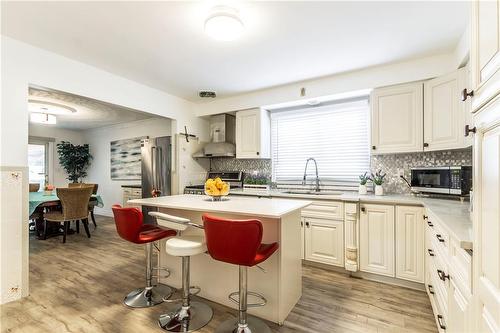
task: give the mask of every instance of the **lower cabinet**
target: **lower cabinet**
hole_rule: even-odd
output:
[[[450,281],[448,296],[448,318],[450,318],[447,324],[446,330],[449,332],[453,332],[462,333],[470,332],[468,320],[468,315],[469,305],[467,300],[462,294],[460,290],[455,283],[452,278]]]
[[[395,277],[394,227],[395,223],[394,206],[390,205],[366,204],[361,204],[360,223],[360,270],[366,272]]]
[[[304,217],[303,221],[305,229],[305,259],[307,260],[338,266],[344,266],[344,238],[343,221],[339,221],[335,220]]]
[[[402,279],[423,283],[424,281],[424,218],[423,220],[424,211],[422,207],[410,206],[396,206],[396,226],[395,230],[396,234],[396,277]]]

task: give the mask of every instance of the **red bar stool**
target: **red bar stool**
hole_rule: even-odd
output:
[[[124,304],[133,308],[140,308],[151,307],[156,305],[162,303],[164,298],[170,297],[173,293],[172,288],[162,284],[153,285],[152,281],[153,275],[152,256],[153,258],[153,243],[162,239],[168,238],[176,235],[176,231],[159,227],[155,225],[144,224],[142,212],[139,209],[131,207],[123,208],[119,205],[113,205],[112,209],[113,211],[116,228],[119,235],[123,239],[136,244],[145,244],[146,264],[146,287],[134,290],[127,295],[124,299]]]
[[[261,244],[263,231],[262,223],[258,220],[253,219],[249,220],[233,220],[225,219],[204,214],[203,218],[205,235],[208,251],[212,258],[216,260],[236,265],[239,265],[239,291],[229,295],[229,299],[239,305],[239,313],[238,318],[232,318],[222,323],[216,330],[217,333],[266,333],[271,332],[270,328],[260,319],[253,317],[247,317],[247,307],[258,306],[262,306],[266,304],[265,298],[257,293],[247,291],[247,269],[267,260],[279,247],[278,243],[266,244]],[[255,304],[247,304],[247,294],[260,298],[263,302]],[[234,299],[237,294],[239,296],[238,300]]]

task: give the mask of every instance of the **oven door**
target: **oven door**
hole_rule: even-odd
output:
[[[413,189],[423,192],[430,192],[435,193],[450,194],[450,188],[451,182],[450,171],[449,167],[437,167],[435,168],[416,168],[411,170],[411,185]]]

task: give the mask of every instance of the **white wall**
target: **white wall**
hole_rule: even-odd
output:
[[[122,204],[122,190],[121,185],[128,184],[141,184],[140,180],[119,181],[111,179],[110,170],[110,142],[116,140],[145,136],[154,137],[171,135],[171,120],[164,118],[154,118],[93,129],[84,131],[84,141],[89,144],[93,160],[87,174],[86,182],[97,183],[99,186],[98,192],[102,197],[104,204],[103,208],[96,207],[95,213],[108,216],[112,216],[112,212],[111,208],[113,204]]]
[[[22,168],[27,167],[28,121],[28,112],[27,101],[29,84],[34,84],[92,98],[173,119],[172,132],[178,132],[186,125],[192,133],[199,135],[205,141],[208,137],[208,126],[205,120],[195,117],[193,103],[99,69],[29,45],[8,37],[1,36],[1,79],[0,160],[0,166],[8,166]],[[28,234],[23,232],[27,226],[21,215],[27,214],[28,204],[23,202],[24,212],[12,211],[9,214],[18,216],[18,224],[0,222],[0,252],[10,254],[1,257],[0,270],[0,304],[15,299],[27,294],[28,288],[26,281],[28,276]],[[3,196],[0,203],[3,208],[7,201]],[[15,241],[22,235],[23,243]],[[8,273],[6,267],[10,267]],[[20,274],[12,274],[13,271]]]
[[[219,99],[209,102],[196,105],[196,113],[201,116],[239,110],[305,99],[308,99],[359,90],[367,89],[432,78],[452,71],[457,68],[457,57],[456,52],[461,52],[461,49],[452,53],[417,59],[415,60],[379,66],[364,69],[291,84],[276,87],[226,98]],[[302,87],[306,87],[306,97],[300,97],[300,91]]]
[[[57,187],[65,187],[69,181],[66,172],[59,163],[56,144],[62,141],[68,141],[74,144],[85,144],[83,132],[80,131],[58,128],[48,125],[40,125],[29,123],[29,137],[38,137],[54,139],[54,142],[49,143],[49,150],[48,154],[49,164],[49,182]]]

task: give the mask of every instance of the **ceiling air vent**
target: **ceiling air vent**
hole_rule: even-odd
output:
[[[199,91],[199,97],[204,98],[215,98],[216,96],[216,92],[214,91]]]

